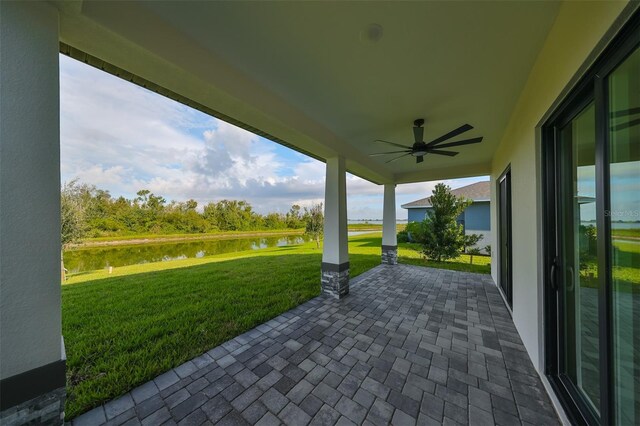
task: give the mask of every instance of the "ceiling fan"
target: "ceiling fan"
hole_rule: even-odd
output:
[[[440,137],[433,140],[427,143],[423,141],[424,128],[422,127],[424,123],[424,119],[416,119],[414,122],[413,132],[415,141],[412,146],[407,146],[379,139],[375,141],[402,148],[404,150],[369,154],[372,156],[376,156],[401,153],[403,154],[390,160],[386,161],[386,163],[392,162],[409,155],[416,157],[416,163],[420,163],[424,161],[424,156],[428,154],[434,154],[454,157],[458,152],[442,150],[442,148],[446,148],[465,145],[478,143],[482,141],[484,137],[479,137],[453,142],[443,144],[443,142],[470,130],[473,129],[473,125],[465,124]]]

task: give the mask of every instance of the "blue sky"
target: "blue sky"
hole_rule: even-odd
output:
[[[200,205],[224,199],[242,199],[251,203],[257,212],[287,211],[293,203],[306,206],[323,201],[325,164],[270,141],[67,57],[60,55],[61,87],[61,173],[63,182],[75,179],[110,191],[112,195],[132,198],[139,189],[147,189],[170,200],[182,201],[193,197]],[[348,219],[378,219],[382,217],[383,188],[353,175],[347,175]],[[436,182],[400,185],[397,189],[397,219],[406,219],[407,215],[400,205],[429,195]],[[489,178],[481,177],[444,182],[455,188]]]

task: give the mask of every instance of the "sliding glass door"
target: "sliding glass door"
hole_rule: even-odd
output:
[[[499,275],[498,277],[499,285],[509,306],[513,307],[512,274],[512,252],[511,248],[512,236],[512,228],[511,181],[511,172],[510,167],[498,178],[498,213],[499,227],[498,231],[499,247],[498,253],[499,269]]]
[[[611,234],[607,242],[611,248],[612,331],[613,351],[612,355],[615,392],[615,415],[621,424],[640,424],[640,336],[640,47],[628,57],[612,72],[608,80],[608,102],[610,113],[609,132],[609,185]]]
[[[598,279],[596,235],[597,231],[596,223],[595,122],[595,106],[592,100],[559,130],[559,167],[561,188],[559,186],[559,235],[561,283],[559,299],[561,312],[560,349],[562,357],[559,367],[560,377],[584,400],[595,417],[599,411],[600,399],[599,366]]]
[[[546,203],[545,208],[546,269],[545,292],[546,334],[546,375],[575,423],[632,425],[640,422],[640,16],[633,20],[544,127],[543,149]]]

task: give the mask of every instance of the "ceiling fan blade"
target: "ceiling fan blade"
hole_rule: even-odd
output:
[[[458,128],[428,143],[428,146],[432,146],[463,133],[472,129],[474,127],[468,124],[464,124]]]
[[[435,154],[449,156],[453,157],[454,156],[458,155],[458,152],[448,151],[438,150],[435,149],[427,151],[431,154]]]
[[[424,157],[423,156],[419,156],[417,157],[416,158],[416,163],[422,163],[424,161]]]
[[[384,163],[389,163],[399,159],[408,155],[411,155],[411,152],[408,152],[404,154],[387,161]]]
[[[419,143],[423,142],[424,127],[420,127],[414,126],[413,129],[415,143]]]
[[[384,140],[382,140],[378,139],[374,141],[376,142],[380,142],[385,143],[398,147],[407,149],[411,149],[411,147],[407,146],[406,146],[388,141]]]
[[[386,152],[374,153],[368,155],[370,156],[378,156],[383,155],[400,153],[411,152],[411,150],[407,149],[408,150],[396,151]]]
[[[438,145],[437,148],[443,148],[459,146],[478,143],[482,141],[484,137],[476,137],[478,138],[474,138],[460,141],[442,144]]]

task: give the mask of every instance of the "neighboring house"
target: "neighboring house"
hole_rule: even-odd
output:
[[[458,217],[457,221],[464,226],[465,234],[478,234],[484,236],[476,246],[483,247],[490,244],[491,238],[490,215],[490,181],[476,183],[452,190],[451,193],[457,196],[470,199],[474,202]],[[426,197],[409,203],[403,204],[401,207],[408,210],[408,222],[416,222],[423,221],[431,208],[430,197]]]

